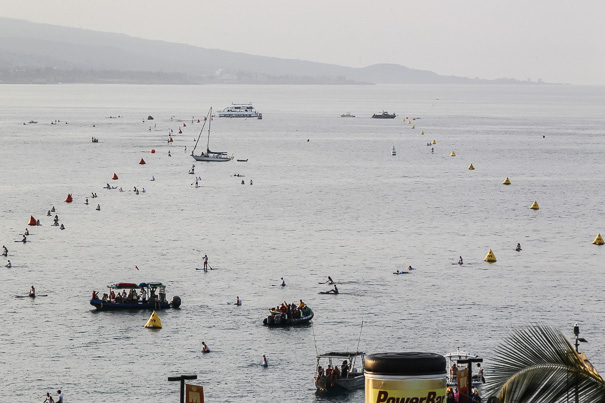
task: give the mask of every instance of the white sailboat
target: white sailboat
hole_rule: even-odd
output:
[[[211,107],[205,120],[191,155],[196,161],[217,162],[225,162],[233,160],[233,156],[228,156],[226,152],[214,152],[209,149],[210,130],[212,118],[212,109]],[[208,127],[207,146],[206,153],[203,152],[199,155],[195,155],[195,151],[205,127],[206,123],[208,123]]]

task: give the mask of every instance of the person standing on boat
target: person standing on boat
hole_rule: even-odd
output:
[[[208,258],[206,253],[203,258],[203,267],[205,271],[207,271],[208,265]]]
[[[480,363],[477,363],[478,370],[477,375],[478,380],[479,380],[483,383],[485,383],[484,372],[484,370]]]

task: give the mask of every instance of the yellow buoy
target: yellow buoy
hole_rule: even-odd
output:
[[[471,163],[468,168],[468,170],[475,170],[475,169],[472,163]]]
[[[433,140],[432,143],[434,146],[436,144],[436,140]]]
[[[157,329],[161,329],[162,325],[159,317],[155,311],[154,310],[149,319],[144,327],[147,328]]]
[[[534,201],[530,208],[531,209],[537,210],[539,209],[539,205],[538,205],[537,201]]]
[[[492,250],[490,249],[484,260],[487,262],[488,262],[492,263],[497,261],[495,256]]]
[[[422,132],[419,134],[424,135],[424,131],[420,131]]]
[[[596,237],[594,241],[593,240],[593,244],[600,245],[604,245],[605,243],[605,242],[602,237],[600,233],[596,236]]]
[[[512,184],[511,183],[508,177],[506,177],[505,182],[504,180],[503,184],[508,185]]]
[[[413,124],[412,129],[415,129],[415,125],[414,126]]]
[[[451,156],[456,156],[455,152],[453,150],[450,155]]]
[[[411,121],[408,120],[407,123],[410,124],[411,124]]]

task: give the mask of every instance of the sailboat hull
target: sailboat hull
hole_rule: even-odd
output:
[[[217,156],[196,155],[192,155],[192,156],[196,161],[217,162],[226,162],[230,161],[234,158],[233,157],[223,156],[215,155]]]

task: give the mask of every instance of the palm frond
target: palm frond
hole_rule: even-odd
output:
[[[537,324],[513,332],[495,351],[495,357],[491,365],[489,382],[486,386],[486,394],[495,396],[498,402],[546,402],[575,401],[576,389],[582,402],[605,402],[605,382],[593,368],[585,363],[562,333],[554,327]]]

